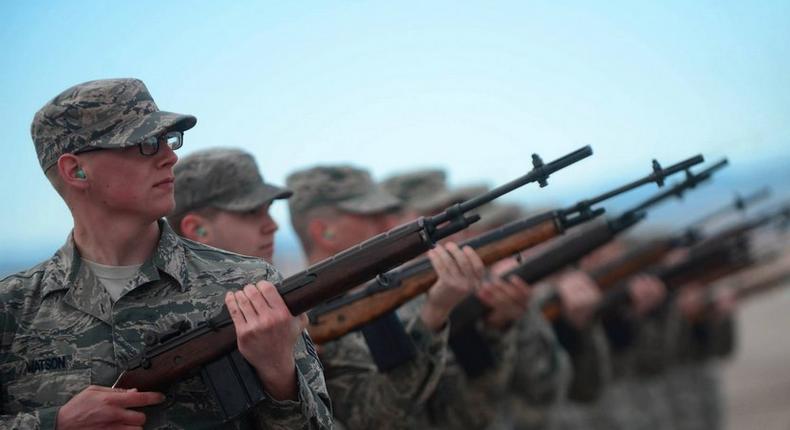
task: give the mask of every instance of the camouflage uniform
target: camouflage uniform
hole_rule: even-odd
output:
[[[517,351],[517,341],[520,334],[519,327],[514,327],[504,332],[485,328],[484,324],[479,324],[478,329],[492,352],[495,365],[474,378],[469,377],[457,362],[452,351],[448,351],[448,363],[435,391],[426,404],[424,412],[418,415],[417,428],[468,429],[491,427],[501,418],[505,393],[513,375]],[[487,187],[480,185],[452,188],[448,188],[445,172],[432,169],[416,171],[390,177],[381,184],[385,189],[402,199],[407,207],[422,215],[428,215],[487,191]],[[490,203],[482,208],[489,210],[488,215],[501,215],[483,218],[488,222],[481,230],[494,227],[493,222],[500,221],[509,214],[499,214]],[[415,313],[423,299],[418,299],[404,307],[401,311]],[[540,360],[529,364],[530,369],[541,366]]]
[[[606,423],[598,413],[597,404],[604,389],[611,380],[611,359],[602,324],[597,321],[582,330],[575,329],[562,319],[553,322],[553,327],[560,343],[567,354],[571,367],[571,377],[566,396],[550,409],[549,427],[553,429],[606,429]]]
[[[59,408],[90,384],[110,386],[133,357],[142,352],[144,332],[161,332],[184,320],[194,324],[213,317],[223,306],[225,293],[257,280],[279,281],[280,275],[267,263],[182,240],[161,220],[158,224],[160,235],[156,248],[113,302],[108,292],[80,256],[72,238],[50,259],[33,268],[0,281],[0,405],[0,428],[54,428]],[[123,148],[154,140],[164,132],[188,130],[197,120],[192,116],[159,111],[143,83],[132,78],[88,82],[69,88],[44,106],[35,116],[31,131],[41,167],[45,172],[55,164],[61,155],[97,148]],[[244,420],[223,424],[218,406],[199,376],[188,378],[168,386],[164,403],[142,409],[147,415],[146,428],[214,428],[218,427],[307,428],[331,427],[329,402],[320,366],[308,337],[304,334],[295,345],[298,400],[292,401],[263,400]]]
[[[345,428],[354,429],[378,428],[383,429],[414,428],[413,416],[432,393],[444,368],[448,329],[433,334],[416,315],[402,317],[406,330],[416,348],[416,355],[414,359],[386,372],[379,372],[362,335],[358,332],[351,333],[336,340],[322,345],[321,359],[324,366],[328,389],[332,398],[336,420]],[[295,192],[289,203],[293,220],[295,214],[304,213],[319,207],[329,207],[344,212],[362,215],[381,213],[398,208],[401,201],[376,186],[366,171],[348,166],[322,166],[293,173],[287,180],[287,186]]]
[[[675,307],[671,316],[669,331],[672,337],[672,366],[666,377],[666,386],[673,417],[673,428],[680,430],[714,429],[723,428],[722,418],[721,397],[716,359],[730,354],[733,349],[734,326],[732,318],[718,319],[706,318],[696,323],[689,323]]]
[[[617,330],[631,332],[624,336],[609,336],[612,355],[613,382],[605,389],[599,405],[599,412],[608,429],[673,429],[671,409],[664,391],[663,372],[668,360],[669,341],[666,328],[666,311],[660,308],[650,315],[639,320],[633,320],[629,318],[617,318],[609,323],[617,323]]]
[[[0,281],[0,301],[3,305],[0,377],[2,384],[2,428],[30,427],[53,428],[59,407],[89,385],[111,386],[130,359],[141,353],[144,346],[143,336],[146,331],[164,332],[180,321],[189,320],[193,326],[212,317],[223,308],[225,292],[240,289],[243,285],[260,280],[278,281],[280,276],[274,268],[262,261],[222,251],[179,238],[166,223],[160,222],[161,236],[155,252],[143,265],[120,299],[113,303],[105,289],[82,262],[71,238],[51,259],[31,269]],[[236,428],[251,426],[286,429],[330,427],[329,404],[319,362],[308,337],[304,334],[296,346],[298,401],[265,400],[256,409],[248,422],[233,423]],[[146,428],[214,428],[222,425],[220,410],[200,377],[195,376],[174,384],[165,391],[167,399],[163,404],[142,409],[147,415]]]
[[[519,321],[517,328],[518,334],[516,345],[516,359],[513,374],[507,386],[507,395],[502,413],[494,428],[499,429],[511,428],[520,430],[549,428],[551,418],[550,410],[565,396],[570,383],[572,370],[567,352],[562,349],[550,325],[541,312],[541,307],[548,292],[546,288],[537,288],[535,292],[527,315]]]
[[[495,366],[485,371],[480,375],[470,379],[456,361],[452,350],[447,349],[447,362],[436,387],[421,409],[413,415],[414,421],[408,428],[433,429],[485,429],[497,418],[507,384],[512,375],[516,352],[515,344],[516,330],[512,329],[503,332],[481,328],[480,331],[493,354]],[[420,305],[424,302],[424,295],[401,307],[399,314],[405,318],[416,319]]]

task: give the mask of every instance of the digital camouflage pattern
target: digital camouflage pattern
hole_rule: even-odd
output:
[[[174,167],[176,207],[172,216],[207,207],[212,207],[230,211],[241,212],[255,209],[275,199],[289,198],[292,193],[288,190],[265,182],[252,155],[239,149],[215,148],[195,152],[179,160]]]
[[[369,173],[365,170],[349,166],[318,166],[312,168],[298,171],[291,174],[286,180],[287,187],[293,191],[293,195],[289,200],[289,207],[291,214],[299,214],[318,207],[332,207],[347,212],[360,215],[379,213],[400,208],[401,202],[397,198],[374,183]]]
[[[353,332],[336,340],[322,345],[321,359],[324,366],[327,384],[332,401],[336,420],[344,429],[415,429],[414,417],[433,393],[437,383],[445,368],[446,347],[449,330],[445,329],[438,333],[434,333],[424,326],[418,316],[407,311],[398,315],[405,321],[405,327],[416,348],[417,354],[414,359],[386,372],[380,372],[375,365],[362,333]]]
[[[195,116],[160,111],[143,82],[137,79],[108,79],[90,81],[76,85],[64,91],[46,104],[35,114],[31,127],[31,133],[41,167],[45,171],[55,164],[60,156],[93,147],[100,148],[121,148],[136,145],[148,137],[155,136],[167,131],[186,131],[196,124]]]
[[[1,324],[0,364],[1,406],[0,428],[53,428],[58,408],[90,384],[111,386],[130,359],[142,352],[144,332],[167,330],[174,324],[187,319],[193,325],[210,318],[221,310],[225,293],[257,280],[278,281],[281,275],[264,261],[219,250],[179,238],[166,223],[160,222],[161,235],[156,249],[115,303],[80,258],[72,238],[50,259],[33,268],[0,281]],[[305,334],[297,343],[294,353],[297,366],[298,401],[264,400],[246,420],[231,423],[230,428],[270,428],[275,429],[328,428],[332,425],[329,400],[319,362],[309,339]],[[146,429],[187,429],[222,427],[220,410],[200,377],[195,376],[174,384],[165,391],[167,398],[163,404],[143,409],[147,416]]]
[[[441,351],[437,350],[443,360],[442,370],[431,375],[431,382],[409,410],[408,420],[404,421],[401,428],[416,429],[439,428],[443,429],[462,428],[480,428],[481,417],[488,422],[487,416],[492,416],[489,393],[502,389],[502,384],[507,378],[502,372],[509,372],[510,368],[506,367],[497,368],[483,376],[473,383],[467,380],[461,369],[455,364],[451,350],[446,345],[449,328],[449,323],[442,330],[443,343]],[[420,310],[426,300],[423,294],[398,309],[398,315],[406,324],[409,330],[422,325],[419,315]],[[502,339],[499,335],[494,336],[486,335],[492,342],[496,358],[506,360],[505,366],[512,363],[512,342],[498,341]],[[499,387],[493,387],[493,383],[498,383]]]
[[[550,428],[568,430],[605,428],[605,423],[597,412],[597,402],[604,388],[611,380],[611,368],[609,352],[601,323],[595,323],[586,329],[577,332],[578,338],[576,344],[572,350],[566,350],[571,364],[572,374],[566,397],[550,409]]]
[[[442,210],[451,205],[468,199],[487,191],[488,187],[481,185],[475,185],[450,189],[447,183],[445,171],[435,169],[426,169],[403,174],[392,176],[382,182],[382,187],[387,191],[401,200],[405,206],[424,215],[432,215],[434,211]]]
[[[670,403],[673,419],[673,428],[681,430],[718,429],[723,427],[721,390],[716,360],[732,352],[734,327],[733,318],[705,318],[694,324],[688,322],[675,307],[669,320],[672,343],[671,356],[671,367],[667,373],[665,386]]]
[[[664,372],[668,363],[671,338],[667,329],[667,313],[660,309],[649,316],[629,322],[633,329],[633,341],[629,347],[621,350],[612,351],[613,382],[605,388],[599,404],[599,413],[605,429],[666,430],[673,429],[673,419],[668,397],[664,387]]]
[[[418,425],[413,428],[426,429],[485,429],[490,427],[499,416],[508,382],[511,378],[516,357],[516,330],[512,329],[505,332],[490,330],[480,331],[493,353],[496,365],[475,378],[469,378],[456,361],[452,350],[448,350],[448,359],[445,371],[442,375],[435,391],[426,403],[424,412],[418,415]]]
[[[507,385],[508,388],[503,410],[496,429],[514,429],[518,430],[547,429],[550,423],[550,409],[555,406],[566,393],[571,377],[570,362],[566,352],[561,348],[548,321],[544,318],[540,308],[545,291],[536,290],[528,312],[517,324],[516,354],[513,374]]]

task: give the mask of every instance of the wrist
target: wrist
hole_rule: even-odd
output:
[[[264,366],[254,366],[257,374],[267,393],[275,400],[296,400],[297,396],[296,391],[296,367],[292,356],[288,360],[278,364],[271,362]]]
[[[422,307],[420,311],[420,318],[425,326],[429,328],[431,331],[436,332],[440,331],[446,323],[449,315],[449,311],[445,311],[436,307],[428,302],[426,302]]]

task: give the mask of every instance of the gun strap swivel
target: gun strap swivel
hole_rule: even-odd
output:
[[[204,366],[201,370],[201,376],[205,384],[210,390],[223,413],[225,422],[237,419],[246,413],[266,398],[263,386],[259,380],[257,374],[250,364],[244,358],[237,349],[232,352]]]
[[[369,349],[374,362],[380,372],[385,372],[415,359],[416,355],[416,348],[410,336],[406,331],[396,313],[393,311],[385,314],[360,328]]]

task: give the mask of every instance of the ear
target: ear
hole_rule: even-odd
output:
[[[335,238],[330,225],[324,219],[311,219],[307,229],[310,241],[314,248],[325,250],[334,250],[335,246]]]
[[[212,229],[208,220],[195,213],[189,213],[182,218],[179,228],[182,236],[194,241],[206,244],[210,241]]]
[[[67,186],[83,190],[88,188],[89,182],[85,179],[90,177],[85,166],[81,164],[79,158],[72,154],[65,154],[60,156],[55,167],[58,169],[58,174],[62,182]],[[86,174],[82,176],[76,172],[81,170]]]

